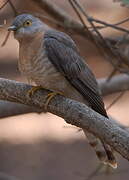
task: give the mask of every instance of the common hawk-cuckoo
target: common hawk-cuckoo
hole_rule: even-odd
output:
[[[100,94],[96,79],[92,72],[86,63],[80,55],[75,43],[67,34],[54,30],[49,30],[48,26],[43,23],[40,19],[29,14],[21,14],[14,19],[12,26],[8,29],[14,31],[14,36],[19,42],[19,63],[18,61],[20,71],[30,80],[35,82],[37,86],[41,86],[42,87],[53,91],[54,92],[59,92],[63,94],[67,97],[86,104],[91,108],[102,115],[108,118],[101,95]],[[110,146],[103,142],[99,139],[84,129],[83,130],[89,141],[90,145],[94,148],[99,159],[104,163],[108,164],[114,168],[116,168],[117,164],[114,156]]]

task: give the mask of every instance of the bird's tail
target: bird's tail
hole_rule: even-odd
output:
[[[90,145],[94,148],[95,151],[97,156],[102,163],[107,164],[113,168],[115,168],[113,169],[117,168],[117,163],[113,153],[111,147],[103,142],[99,139],[97,138],[92,134],[83,129],[84,132],[88,140]]]

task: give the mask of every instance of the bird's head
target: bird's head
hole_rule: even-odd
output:
[[[43,25],[42,21],[38,18],[34,17],[33,15],[27,14],[20,14],[22,15],[18,15],[14,20],[12,24],[8,29],[10,31],[14,31],[14,37],[18,40],[20,40],[24,38],[33,38],[35,35],[36,34],[43,31]]]

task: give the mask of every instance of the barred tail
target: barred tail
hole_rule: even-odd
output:
[[[108,161],[107,160],[108,166],[109,164],[112,168],[116,169],[117,168],[117,164],[116,159],[113,153],[113,151],[109,145],[104,143],[103,141],[102,144],[106,152]]]
[[[103,142],[101,142],[101,140],[97,138],[92,134],[88,132],[85,130],[83,130],[89,142],[89,143],[94,149],[98,158],[99,158],[99,160],[105,164],[107,164],[113,168],[115,168],[113,169],[117,168],[117,163],[113,153],[111,147]]]

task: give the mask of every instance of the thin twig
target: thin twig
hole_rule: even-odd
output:
[[[125,74],[121,74],[119,75],[113,76],[111,80],[109,81],[107,81],[107,76],[106,78],[102,78],[98,80],[98,83],[101,90],[103,96],[109,95],[115,93],[123,91],[121,92],[125,91],[124,92],[129,90],[129,76]]]
[[[93,41],[97,48],[100,53],[103,53],[101,46],[100,46],[98,41],[94,36],[90,30],[89,30],[82,17],[80,14],[80,13],[76,7],[76,6],[73,1],[74,0],[69,0],[70,3],[73,8],[78,16],[80,20],[84,26],[85,30],[86,30],[88,35],[92,41]],[[110,61],[113,66],[114,67],[116,67],[113,61]],[[92,28],[96,29],[95,28],[95,27],[92,22]],[[101,35],[102,38],[100,39],[105,42],[105,41]],[[106,57],[107,58],[108,58],[107,54]],[[110,58],[108,59],[110,60]]]
[[[107,53],[106,54],[104,53],[105,56],[113,66],[114,67],[120,72],[123,72],[129,74],[128,69],[126,72],[125,69],[121,69],[120,64],[123,63],[124,63],[124,58],[122,57],[121,56],[119,52],[114,51],[108,42],[107,42],[96,28],[92,21],[91,22],[90,17],[82,7],[78,1],[76,0],[72,0],[79,9],[83,14],[91,25],[91,28],[92,26],[97,35],[100,40],[101,44],[101,46],[102,48],[104,44],[104,48],[105,46],[106,48]],[[115,62],[114,64],[114,61],[110,59],[109,54],[111,54],[113,58],[117,59],[118,62],[116,63],[118,64],[117,66]],[[103,50],[105,51],[105,47]],[[99,43],[98,41],[97,43]],[[128,65],[129,67],[129,64]]]
[[[79,18],[81,22],[84,27],[85,31],[86,29],[87,34],[91,40],[95,43],[96,43],[97,46],[97,43],[91,32],[89,30],[82,17],[80,14],[80,13],[76,7],[72,0],[69,0],[69,2],[76,13]]]
[[[10,35],[10,32],[7,32],[7,35],[6,35],[4,40],[1,45],[1,47],[5,46],[5,45],[7,42]]]
[[[125,19],[120,21],[114,24],[111,25],[116,26],[117,26],[127,22],[128,20],[129,22],[129,18],[127,18]],[[96,28],[100,30],[106,28],[108,28],[108,25],[103,25],[105,26],[96,26]],[[91,26],[90,28],[92,28]]]
[[[121,92],[120,93],[109,105],[108,107],[107,105],[106,111],[107,111],[121,99],[119,98],[123,98],[122,97],[125,93],[125,91]]]
[[[63,25],[63,31],[64,29],[73,34],[78,34],[84,38],[87,39],[93,43],[94,43],[93,41],[84,27],[84,26],[77,21],[73,18],[66,12],[64,10],[57,6],[57,4],[53,3],[52,4],[50,0],[32,0],[35,4],[36,5],[37,5],[42,9],[48,14],[59,22]],[[107,41],[106,42],[110,43],[111,46],[113,46],[117,43],[117,39],[107,38],[103,38]],[[102,46],[103,50],[106,50],[107,48],[103,42],[101,42],[100,38],[97,37],[96,34],[93,34],[94,38],[97,39],[98,43]],[[123,73],[124,71],[124,70],[120,68],[117,70]],[[110,52],[107,53],[110,55]],[[124,61],[124,57],[123,60],[121,61]],[[114,59],[117,60],[117,58]],[[127,73],[127,71],[124,72]],[[88,28],[89,30],[89,27]],[[112,60],[112,57],[111,58]]]
[[[14,16],[17,16],[18,15],[18,11],[16,9],[14,5],[11,1],[12,0],[8,0],[9,3],[14,13]]]
[[[113,76],[117,73],[117,70],[114,66],[113,69],[108,76],[106,82],[107,80],[107,82],[111,80]]]
[[[15,7],[11,1],[12,0],[7,0],[0,8],[0,10],[5,7],[6,4],[9,3],[13,11],[15,16],[18,14],[18,13]],[[5,40],[2,42],[1,47],[5,46],[5,45],[7,42],[10,35],[10,32],[7,32],[7,35],[5,36]],[[4,27],[3,25],[2,27]],[[0,27],[1,27],[1,26],[0,25]]]
[[[91,22],[92,21],[93,21],[97,23],[102,24],[106,27],[110,27],[117,30],[124,32],[129,34],[129,30],[128,30],[124,28],[116,26],[118,25],[110,24],[101,20],[99,20],[95,18],[89,17]],[[129,21],[129,18],[128,19]]]
[[[66,12],[64,10],[57,6],[58,5],[54,3],[50,3],[52,2],[48,0],[31,0],[42,9],[54,19],[59,22],[63,25],[63,29],[64,29],[75,34],[78,34],[84,38],[88,39],[88,40],[92,41],[92,39],[91,39],[83,25],[81,24],[73,18]],[[116,40],[112,41],[114,40],[108,38],[108,41],[111,41],[111,43],[114,42],[112,43],[116,42]],[[98,39],[97,36],[94,35],[96,39]]]
[[[0,28],[4,28],[7,23],[7,21],[5,19],[2,25],[0,25]]]
[[[7,0],[0,8],[0,10],[4,8],[9,1],[10,0]]]
[[[102,52],[100,47],[98,41],[94,36],[87,26],[81,15],[79,10],[77,8],[74,2],[72,1],[74,0],[69,0],[69,2],[75,11],[83,25],[85,30],[86,30],[88,37],[89,35],[90,40],[92,40],[92,41],[96,46],[98,50],[98,51]]]
[[[114,28],[114,29],[128,33],[129,33],[129,30],[128,30],[124,28],[118,27],[116,26],[127,21],[129,21],[129,18],[127,18],[127,19],[115,24],[114,26],[114,24],[110,24],[101,20],[99,20],[88,15],[85,10],[84,10],[80,4],[77,0],[73,0],[73,1],[80,10],[84,15],[90,23],[91,24],[91,28],[92,26],[94,30],[93,23],[92,25],[91,21],[95,21],[97,23],[103,24],[104,26]],[[97,31],[96,33],[98,33]]]

